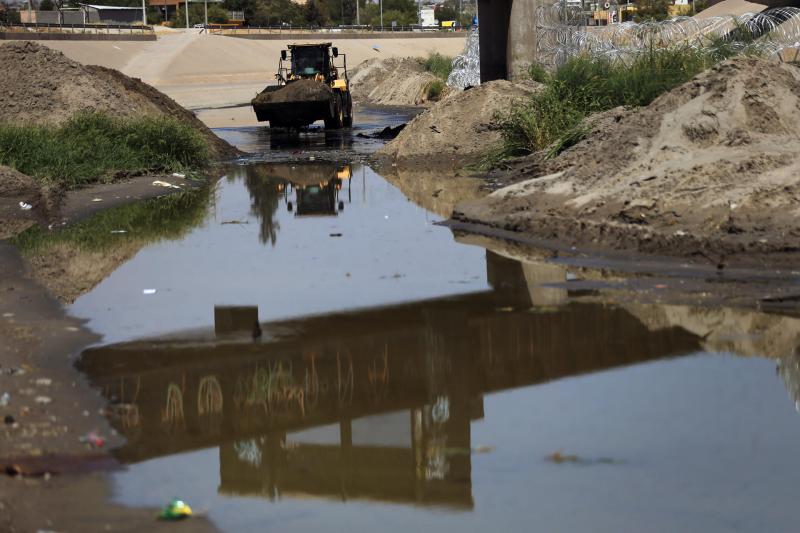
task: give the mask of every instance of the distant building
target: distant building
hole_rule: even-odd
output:
[[[124,7],[88,4],[79,4],[84,14],[85,23],[90,24],[98,23],[105,24],[125,24],[129,25],[142,24],[142,7]]]

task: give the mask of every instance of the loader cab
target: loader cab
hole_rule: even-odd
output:
[[[338,78],[338,72],[333,60],[338,56],[338,49],[330,43],[321,44],[289,45],[287,50],[281,51],[281,63],[279,70],[286,73],[286,80],[307,79],[320,77],[329,83]],[[288,68],[282,62],[289,62]]]

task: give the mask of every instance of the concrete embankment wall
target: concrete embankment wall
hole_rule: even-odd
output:
[[[48,41],[153,41],[157,40],[156,34],[151,33],[139,34],[111,33],[107,34],[81,33],[58,33],[36,32],[0,32],[0,40],[25,40]]]
[[[224,34],[224,36],[244,39],[261,40],[294,40],[327,42],[334,40],[360,40],[364,39],[371,40],[400,39],[458,39],[465,40],[466,32],[438,32],[434,33],[424,32],[398,32],[366,33],[307,33],[299,32],[297,33],[238,33]]]

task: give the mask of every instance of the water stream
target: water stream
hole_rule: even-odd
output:
[[[113,476],[114,499],[127,505],[158,506],[176,496],[203,510],[222,531],[664,531],[795,531],[797,519],[793,488],[800,468],[800,419],[794,405],[797,369],[793,351],[800,337],[798,319],[743,310],[696,309],[658,304],[584,303],[569,286],[566,267],[526,261],[457,241],[435,216],[365,164],[351,161],[273,161],[263,157],[227,167],[197,223],[174,238],[146,243],[69,309],[104,337],[102,344],[85,351],[79,365],[111,404],[112,422],[129,440],[115,454],[127,467]],[[258,132],[227,132],[253,145]]]

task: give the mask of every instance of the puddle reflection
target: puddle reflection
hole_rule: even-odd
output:
[[[235,494],[257,494],[272,498],[300,493],[341,499],[360,498],[472,508],[470,422],[483,417],[483,397],[487,394],[621,366],[690,353],[699,349],[699,338],[679,328],[649,329],[627,311],[594,305],[566,305],[567,291],[538,288],[538,283],[554,276],[549,266],[523,265],[488,251],[486,258],[491,291],[395,306],[263,325],[263,340],[252,340],[253,325],[258,319],[258,307],[216,307],[214,334],[195,334],[189,338],[120,344],[88,350],[81,359],[81,367],[111,402],[115,425],[129,440],[116,454],[129,463],[214,446],[219,447],[221,492]],[[322,428],[326,443],[303,441],[303,432]],[[370,424],[381,429],[371,433]]]

